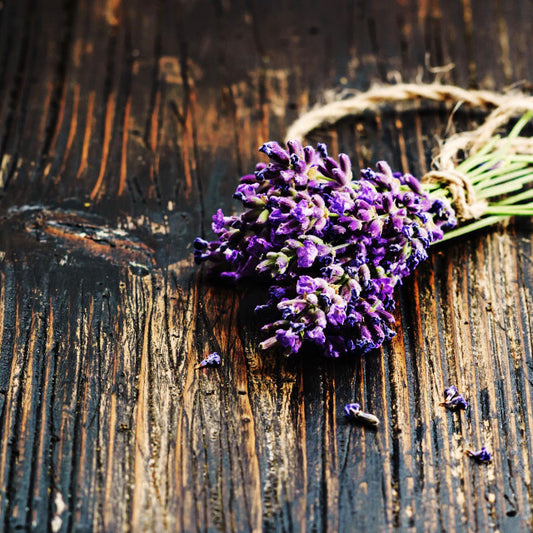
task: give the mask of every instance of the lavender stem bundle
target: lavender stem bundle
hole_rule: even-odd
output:
[[[276,142],[265,143],[260,149],[269,159],[269,163],[258,163],[254,173],[242,177],[234,195],[245,211],[238,215],[227,216],[219,209],[213,217],[212,228],[217,237],[213,242],[198,237],[194,242],[194,256],[197,263],[208,262],[213,275],[230,280],[259,279],[267,283],[269,299],[256,309],[264,323],[262,349],[276,349],[287,355],[298,353],[306,346],[318,349],[328,356],[368,352],[394,337],[394,290],[428,255],[428,248],[436,242],[461,236],[511,216],[533,214],[533,189],[526,188],[533,180],[533,156],[513,149],[518,136],[532,116],[528,111],[504,140],[494,135],[481,148],[454,167],[430,173],[421,181],[411,175],[393,172],[386,162],[377,162],[375,170],[367,168],[354,177],[349,157],[341,153],[337,161],[329,156],[325,144],[304,147],[296,140],[289,140],[285,150]]]
[[[480,210],[475,218],[465,218],[465,223],[444,235],[443,240],[448,240],[462,236],[502,221],[512,216],[533,216],[533,189],[528,187],[533,181],[533,153],[524,153],[513,151],[513,142],[519,140],[519,136],[523,129],[529,122],[533,116],[533,112],[529,111],[518,120],[508,136],[502,138],[498,135],[493,136],[484,147],[455,166],[455,172],[462,174],[468,181],[476,202],[481,205]],[[430,194],[442,191],[453,201],[449,194],[449,190],[437,184],[423,186]]]

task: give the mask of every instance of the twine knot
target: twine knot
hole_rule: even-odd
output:
[[[454,209],[458,218],[462,220],[467,220],[480,218],[484,214],[488,204],[485,200],[477,198],[474,188],[468,177],[454,169],[447,170],[433,170],[424,175],[421,181],[427,183],[444,184],[445,188],[449,191]]]

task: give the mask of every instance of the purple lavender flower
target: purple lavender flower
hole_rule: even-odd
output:
[[[288,354],[294,353],[298,352],[301,346],[302,342],[302,336],[291,328],[287,329],[278,329],[276,332],[276,339],[281,347],[283,347]]]
[[[350,403],[345,405],[344,410],[344,415],[346,418],[350,418],[354,416],[354,413],[360,412],[361,408],[361,407],[359,403]]]
[[[369,425],[375,426],[379,426],[379,419],[374,415],[361,411],[361,407],[359,403],[350,403],[345,405],[343,413],[346,419],[352,421],[362,422]]]
[[[454,386],[453,385],[444,389],[444,394],[445,398],[447,401],[453,398],[457,395],[459,394],[458,389]]]
[[[467,449],[465,453],[474,459],[476,462],[481,463],[487,463],[491,461],[491,454],[484,445],[480,450],[476,451],[468,450]]]
[[[213,214],[212,221],[212,228],[215,233],[220,233],[224,228],[227,219],[224,216],[223,211],[219,208],[214,216]]]
[[[311,241],[307,239],[303,241],[303,245],[296,250],[297,254],[297,260],[298,266],[303,268],[307,268],[311,266],[315,260],[318,254],[318,250],[316,244]]]
[[[265,238],[259,237],[253,234],[248,241],[246,247],[246,251],[256,257],[258,257],[264,254],[272,249],[272,245]]]
[[[337,303],[332,303],[329,307],[328,311],[327,316],[329,323],[335,326],[342,326],[346,318],[346,302],[341,298],[337,296]]]
[[[452,399],[447,402],[442,403],[449,409],[463,409],[463,410],[467,409],[468,405],[468,404],[462,395],[458,394]]]
[[[322,280],[313,278],[308,275],[301,275],[298,279],[296,285],[296,290],[297,294],[311,293],[317,290],[321,285]]]
[[[454,214],[446,201],[430,197],[414,177],[393,172],[385,162],[378,162],[376,171],[364,168],[358,179],[353,179],[350,159],[342,153],[337,161],[329,156],[325,145],[319,144],[316,150],[309,146],[303,147],[298,141],[289,141],[286,150],[274,142],[266,143],[259,149],[270,158],[270,163],[258,163],[254,173],[242,177],[234,195],[245,209],[239,216],[225,216],[220,209],[213,217],[212,229],[218,235],[215,241],[196,239],[194,243],[194,258],[197,263],[209,262],[211,274],[236,281],[245,277],[262,278],[272,286],[267,304],[259,306],[262,316],[269,318],[263,329],[269,335],[261,345],[264,349],[276,347],[286,354],[297,353],[306,345],[318,347],[331,357],[354,352],[364,353],[377,347],[394,336],[394,288],[427,257],[427,248],[442,236],[444,231],[455,224]],[[449,399],[459,408],[466,403],[460,396]]]
[[[209,242],[203,239],[198,237],[194,241],[193,245],[195,250],[202,250],[200,251],[206,250],[209,246]]]
[[[444,390],[445,401],[441,402],[439,405],[446,407],[447,409],[454,410],[462,409],[465,410],[469,405],[461,394],[459,394],[458,389],[454,386],[450,386]]]
[[[324,333],[324,329],[319,326],[314,327],[316,328],[306,330],[306,339],[315,343],[319,345],[324,345],[326,341],[325,335]]]
[[[282,165],[288,163],[290,160],[290,155],[284,150],[280,146],[277,142],[267,142],[260,147],[259,151],[263,152],[270,158],[274,161]]]
[[[210,354],[199,363],[195,368],[199,368],[209,366],[216,366],[220,365],[221,361],[221,357],[220,356],[217,352],[214,352]]]

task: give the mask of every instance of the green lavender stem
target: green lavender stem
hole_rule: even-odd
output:
[[[511,143],[518,137],[525,126],[533,118],[533,113],[527,111],[517,122],[507,137],[494,136],[483,148],[457,165],[456,170],[468,177],[473,187],[477,199],[483,199],[487,201],[487,206],[483,215],[479,218],[446,233],[443,239],[445,241],[459,237],[500,222],[514,216],[524,216],[533,217],[533,188],[529,187],[533,184],[533,154],[516,154],[510,153]],[[426,184],[425,189],[432,194],[446,192],[443,184]]]

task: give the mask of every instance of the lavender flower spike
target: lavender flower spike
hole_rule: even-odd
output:
[[[457,388],[454,386],[450,386],[444,390],[445,400],[438,405],[446,407],[447,409],[454,410],[462,409],[465,410],[468,406],[468,404],[463,396],[459,394]]]
[[[465,453],[474,459],[476,462],[481,463],[487,463],[491,461],[491,454],[484,445],[479,451],[466,450]]]
[[[434,242],[443,238],[443,231],[455,226],[454,213],[447,201],[430,195],[413,176],[393,172],[385,162],[378,163],[378,170],[364,169],[356,179],[348,156],[340,154],[337,161],[329,156],[326,145],[302,147],[298,141],[289,141],[286,149],[275,142],[267,142],[259,149],[271,161],[256,164],[255,172],[242,177],[233,197],[242,204],[242,214],[227,217],[220,208],[214,215],[211,225],[217,239],[210,241],[199,238],[194,241],[194,258],[197,263],[209,262],[209,273],[224,279],[238,281],[246,278],[265,281],[273,290],[266,305],[259,306],[268,337],[259,345],[263,349],[276,349],[286,355],[295,354],[307,348],[322,351],[326,356],[335,357],[345,354],[363,354],[379,347],[394,336],[394,288],[415,270],[419,262],[427,258],[427,248]],[[448,400],[464,406],[466,402],[454,394]],[[365,414],[356,415],[362,420]]]
[[[374,426],[378,426],[380,422],[378,418],[372,414],[361,411],[360,403],[351,403],[344,406],[344,416],[349,420],[357,421],[365,423]]]
[[[199,363],[195,368],[200,368],[208,366],[219,366],[221,362],[221,358],[219,354],[216,352],[214,352],[210,354]]]

